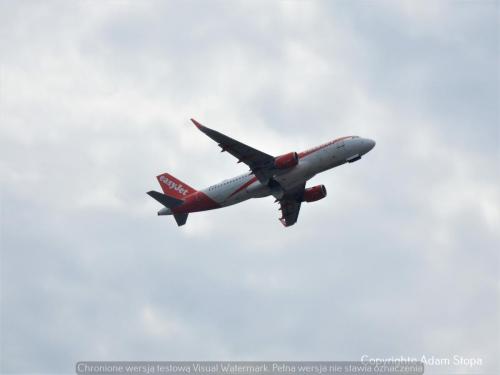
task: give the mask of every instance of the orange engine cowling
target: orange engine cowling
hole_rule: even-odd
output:
[[[279,156],[275,158],[274,164],[277,169],[285,169],[293,167],[297,165],[299,160],[299,158],[297,152],[291,152],[286,154]]]
[[[308,202],[313,202],[321,199],[325,197],[326,197],[327,193],[326,189],[324,185],[318,185],[304,190],[303,201]]]

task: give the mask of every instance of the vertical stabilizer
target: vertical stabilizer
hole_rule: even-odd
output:
[[[197,191],[185,183],[177,179],[171,175],[167,173],[162,174],[157,176],[158,181],[164,193],[169,196],[178,199],[183,200],[189,195]]]

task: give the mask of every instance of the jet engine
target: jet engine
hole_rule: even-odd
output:
[[[318,185],[313,187],[305,189],[304,192],[303,197],[303,201],[308,202],[313,202],[321,199],[325,197],[326,197],[327,193],[326,189],[324,185]]]
[[[299,160],[299,158],[297,152],[291,152],[286,154],[279,156],[275,158],[274,164],[277,169],[285,169],[293,167],[297,165]]]

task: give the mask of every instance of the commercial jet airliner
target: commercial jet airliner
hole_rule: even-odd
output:
[[[324,184],[306,188],[306,182],[317,174],[341,165],[357,161],[375,146],[375,141],[357,136],[341,137],[299,153],[291,152],[275,157],[244,144],[221,133],[204,126],[195,120],[191,119],[197,128],[221,146],[221,152],[226,151],[238,159],[238,163],[243,162],[250,168],[248,172],[198,191],[167,173],[156,176],[163,192],[149,191],[149,195],[164,206],[158,211],[158,215],[173,215],[179,227],[185,224],[189,213],[225,207],[253,198],[259,198],[272,195],[280,205],[282,213],[281,222],[286,228],[296,223],[302,202],[313,202],[324,198],[327,193]]]

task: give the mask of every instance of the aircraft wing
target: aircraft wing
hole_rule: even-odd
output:
[[[206,127],[202,125],[194,119],[191,119],[198,129],[216,142],[222,148],[222,152],[226,151],[238,159],[238,163],[242,162],[249,166],[251,170],[259,180],[262,183],[267,184],[269,179],[272,175],[272,171],[274,168],[274,157],[240,142],[221,133]]]
[[[280,219],[281,223],[286,227],[290,226],[296,223],[299,215],[302,199],[304,192],[305,187],[305,183],[300,186],[292,190],[286,191],[284,196],[279,201],[280,205],[280,209],[282,212],[282,216]]]

